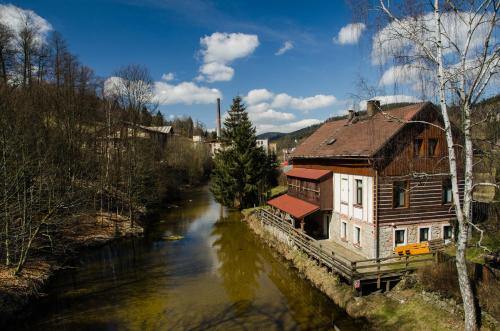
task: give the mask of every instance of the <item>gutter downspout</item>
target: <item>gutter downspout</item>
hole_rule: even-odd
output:
[[[378,260],[379,256],[379,245],[380,247],[379,238],[379,234],[378,213],[378,186],[378,171],[376,168],[375,173],[375,200],[376,202],[374,208],[374,217],[376,236],[376,257]]]

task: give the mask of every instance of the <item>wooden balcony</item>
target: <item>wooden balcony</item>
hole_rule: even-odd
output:
[[[321,201],[321,195],[319,190],[303,189],[301,189],[291,185],[289,185],[287,194],[288,194],[302,200],[318,205],[320,205]]]

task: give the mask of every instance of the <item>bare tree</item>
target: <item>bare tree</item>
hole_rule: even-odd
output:
[[[14,51],[12,46],[14,35],[12,31],[9,27],[5,25],[0,23],[0,61],[1,79],[6,85],[8,81],[8,72],[9,68],[12,64],[12,58]]]
[[[139,113],[144,107],[148,107],[152,101],[153,95],[152,91],[153,81],[147,68],[143,66],[131,64],[120,68],[113,74],[117,78],[112,83],[110,92],[115,96],[123,108],[133,110]]]
[[[397,72],[405,83],[412,83],[416,89],[425,89],[413,77],[420,75],[436,89],[443,120],[443,128],[446,138],[454,207],[458,223],[458,233],[456,249],[456,264],[465,314],[465,330],[474,330],[478,328],[474,297],[467,271],[466,254],[468,235],[471,227],[481,230],[473,223],[472,212],[473,192],[477,187],[486,185],[498,188],[498,183],[480,183],[474,181],[474,153],[472,129],[476,123],[472,122],[472,112],[476,104],[489,90],[498,91],[498,79],[500,52],[498,41],[494,37],[499,28],[498,14],[500,6],[500,2],[494,0],[468,1],[434,0],[427,8],[423,2],[417,12],[409,13],[393,8],[380,0],[380,9],[389,20],[388,25],[375,35],[374,51],[381,64],[390,58],[396,60],[396,66],[391,68],[393,76]],[[452,100],[457,100],[462,118],[463,146],[452,133],[452,125],[450,119],[449,106]],[[459,198],[459,176],[457,162],[463,161],[465,171],[463,200]],[[463,153],[457,153],[457,149],[463,149]],[[463,154],[463,160],[456,159]]]

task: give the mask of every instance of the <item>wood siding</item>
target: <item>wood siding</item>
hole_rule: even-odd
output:
[[[419,123],[408,123],[405,128],[396,134],[375,157],[374,162],[380,176],[403,176],[415,173],[438,174],[449,173],[449,167],[447,147],[444,131],[435,126]],[[421,117],[417,120],[426,121],[437,125],[441,125],[437,117],[438,113],[430,109],[421,113]],[[435,140],[437,143],[435,154],[431,156],[428,155],[429,146],[431,140]],[[456,148],[459,174],[464,171],[461,163],[461,149]],[[418,138],[422,143],[420,153],[415,153],[415,142]],[[459,134],[455,131],[455,141],[459,142]]]
[[[320,190],[321,194],[320,205],[321,210],[332,210],[333,208],[333,177],[334,176],[330,175],[326,177],[320,182]]]
[[[409,193],[408,191],[409,200],[408,207],[394,207],[393,187],[395,181],[405,180],[400,177],[395,178],[385,177],[380,177],[378,183],[379,188],[377,198],[378,203],[377,207],[378,219],[378,224],[397,223],[413,223],[429,221],[451,219],[455,218],[454,209],[450,203],[446,204],[443,203],[443,182],[448,176],[439,176],[420,180],[416,179],[408,179],[409,185]],[[459,184],[461,199],[463,196],[464,181],[460,180]]]
[[[333,206],[333,184],[332,175],[328,175],[318,180],[319,181],[300,178],[292,177],[287,177],[288,194],[300,199],[320,206],[321,210],[332,210]]]

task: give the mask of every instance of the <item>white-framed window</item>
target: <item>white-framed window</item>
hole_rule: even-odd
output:
[[[450,242],[453,238],[453,228],[451,225],[447,224],[442,226],[442,237],[445,241],[445,243],[446,243]]]
[[[349,179],[347,178],[341,178],[341,203],[348,204],[349,200]]]
[[[354,226],[353,229],[353,243],[356,245],[360,246],[361,242],[361,231],[360,227],[356,226]]]
[[[355,179],[355,204],[359,206],[362,206],[363,204],[363,180],[361,179]]]
[[[449,179],[447,179],[443,181],[442,188],[442,203],[444,204],[448,204],[452,203],[453,199],[452,190],[451,180]]]
[[[418,230],[419,242],[426,242],[430,240],[431,240],[431,228],[429,227],[419,227]]]
[[[407,241],[407,229],[405,228],[401,228],[397,229],[394,229],[394,246],[401,246],[406,245]]]
[[[407,181],[396,181],[394,182],[393,183],[393,208],[404,208],[409,207],[409,182]]]
[[[347,222],[343,221],[341,221],[341,227],[340,232],[341,238],[346,240],[347,238]]]

